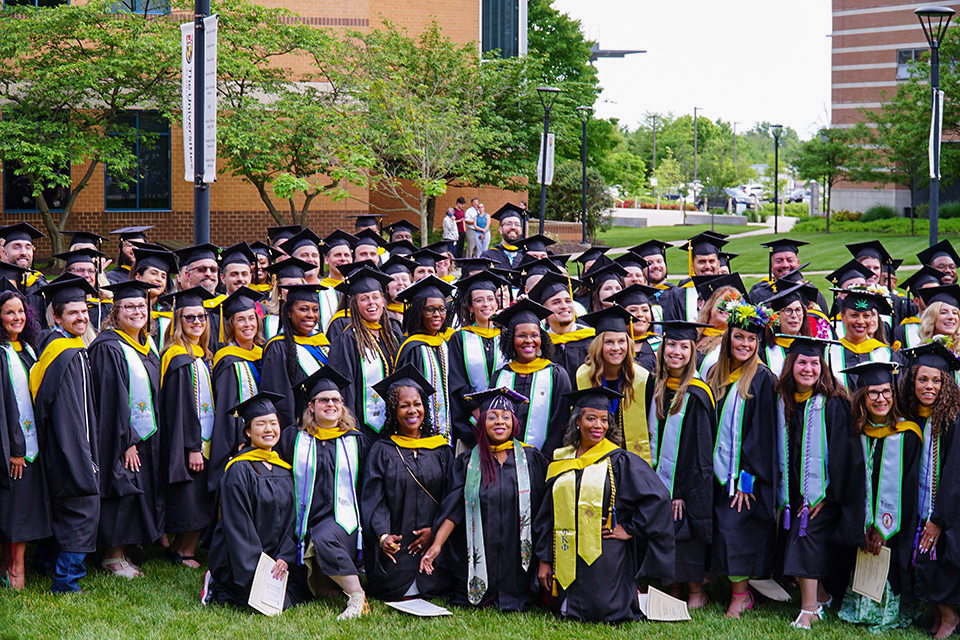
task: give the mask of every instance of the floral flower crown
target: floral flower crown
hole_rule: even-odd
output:
[[[779,316],[768,307],[761,304],[755,305],[748,303],[741,296],[730,298],[725,297],[718,303],[717,308],[728,314],[727,323],[728,327],[732,327],[752,331],[769,327],[779,322]]]
[[[956,353],[958,345],[955,344],[953,338],[950,336],[939,334],[932,337],[928,342],[934,342],[939,343],[946,347],[949,350]]]

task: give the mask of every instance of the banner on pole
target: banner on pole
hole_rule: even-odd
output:
[[[554,176],[555,144],[555,135],[551,133],[547,135],[546,152],[546,171],[544,176],[544,152],[543,137],[541,134],[540,151],[537,168],[537,178],[539,183],[548,186],[552,185],[552,181]]]
[[[217,141],[217,55],[218,15],[214,14],[203,19],[204,35],[204,111],[203,116],[204,138],[204,155],[203,182],[208,184],[216,181]]]
[[[194,83],[194,65],[195,45],[194,22],[180,24],[181,35],[182,81],[181,85],[182,101],[182,125],[184,164],[184,181],[194,183],[194,120],[195,116]]]
[[[942,139],[943,108],[944,104],[944,90],[937,90],[933,97],[934,101],[934,107],[931,117],[931,123],[928,147],[928,160],[930,171],[930,178],[940,180],[940,143]],[[936,154],[933,153],[936,145]]]

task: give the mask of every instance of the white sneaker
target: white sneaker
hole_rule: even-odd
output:
[[[208,569],[204,576],[200,600],[201,605],[206,606],[212,601],[212,594],[211,590],[212,582],[212,574]]]
[[[365,593],[361,591],[349,594],[347,606],[343,612],[337,618],[337,620],[343,620],[354,619],[370,613],[370,609],[365,597]]]

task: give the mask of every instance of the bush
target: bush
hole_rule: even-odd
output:
[[[836,210],[831,215],[831,220],[839,222],[855,222],[859,220],[861,216],[861,212],[854,212],[847,210]]]
[[[946,202],[940,205],[939,210],[939,219],[945,219],[960,218],[960,201],[953,201],[949,202]]]
[[[860,217],[859,221],[864,223],[871,222],[878,220],[897,218],[898,216],[897,212],[892,206],[879,204],[871,207]]]
[[[861,222],[841,221],[832,218],[830,226],[831,232],[848,232],[868,234],[910,235],[910,218],[897,217],[892,219],[883,219],[865,223]],[[808,220],[799,222],[794,226],[792,231],[799,233],[809,233],[824,232],[826,227],[826,218],[811,218]],[[939,232],[944,235],[955,235],[960,234],[960,218],[942,220],[939,226]],[[915,219],[914,224],[914,235],[919,236],[926,236],[929,231],[928,221],[924,219]]]

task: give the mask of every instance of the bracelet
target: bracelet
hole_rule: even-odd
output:
[[[385,533],[379,537],[379,544],[382,548],[383,544],[383,542],[386,537],[390,535],[391,534]]]

